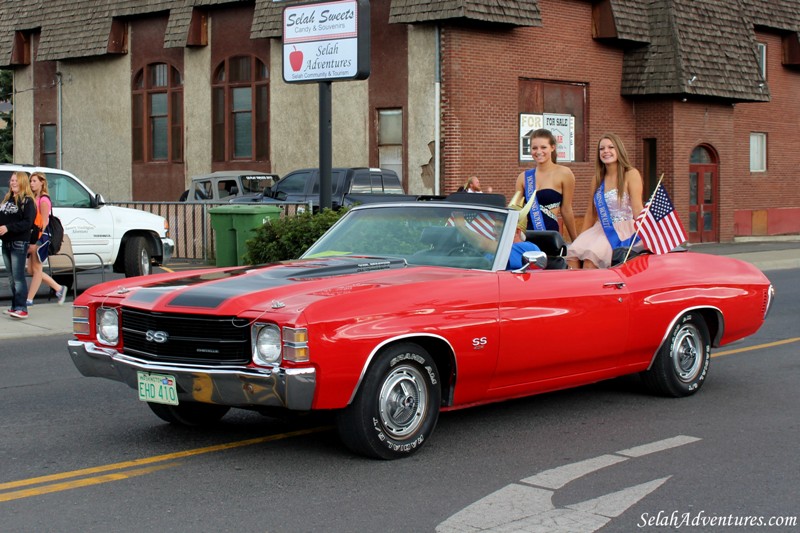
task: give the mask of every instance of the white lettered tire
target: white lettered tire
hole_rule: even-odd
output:
[[[377,356],[376,360],[368,370],[353,403],[339,413],[337,423],[339,435],[346,446],[355,452],[372,458],[393,459],[409,456],[417,451],[432,435],[438,420],[441,398],[441,386],[437,367],[430,355],[417,344],[405,343],[390,347]]]
[[[655,393],[666,396],[681,397],[693,394],[699,390],[706,378],[710,360],[710,338],[708,328],[701,314],[695,310],[684,314],[677,320],[666,340],[659,350],[651,368],[641,374],[646,386]]]

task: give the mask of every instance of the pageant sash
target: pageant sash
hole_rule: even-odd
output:
[[[612,250],[621,247],[629,247],[637,235],[633,235],[624,241],[620,239],[613,225],[608,207],[604,195],[604,183],[602,183],[595,192],[594,197],[594,203],[598,214],[598,218],[602,226],[604,232],[611,246]]]
[[[533,202],[529,214],[530,221],[533,229],[541,231],[546,230],[540,207],[536,198],[535,169],[529,169],[525,171],[525,197],[526,203],[533,197]]]

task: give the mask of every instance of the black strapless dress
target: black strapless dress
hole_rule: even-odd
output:
[[[536,197],[542,213],[545,226],[547,230],[560,231],[557,216],[553,214],[553,211],[561,206],[563,195],[559,192],[552,189],[542,189],[536,191]],[[533,229],[530,217],[528,217],[528,229]]]

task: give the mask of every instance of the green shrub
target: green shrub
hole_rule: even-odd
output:
[[[255,230],[255,237],[246,241],[247,252],[244,258],[246,264],[258,264],[269,263],[297,258],[344,214],[346,209],[335,211],[326,209],[319,213],[313,214],[308,210],[294,217],[286,217],[269,221],[261,227]]]

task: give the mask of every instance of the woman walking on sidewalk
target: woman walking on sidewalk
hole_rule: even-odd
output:
[[[32,236],[31,240],[36,237],[37,241],[29,246],[29,255],[28,270],[32,278],[28,291],[26,305],[30,307],[43,280],[54,291],[59,305],[64,303],[67,292],[66,287],[60,285],[43,270],[43,263],[47,258],[49,253],[50,233],[49,222],[52,206],[49,194],[46,176],[40,172],[34,172],[30,179],[30,187],[35,197],[37,208],[37,214],[34,223],[34,232],[38,232],[38,236]]]
[[[26,300],[27,292],[27,286],[25,274],[25,263],[36,213],[35,201],[29,183],[28,173],[16,172],[11,175],[9,182],[9,190],[0,204],[0,237],[2,241],[2,253],[12,295],[12,307],[6,312],[13,317],[23,319],[28,317]]]

